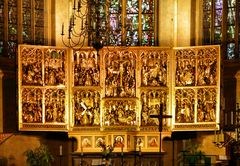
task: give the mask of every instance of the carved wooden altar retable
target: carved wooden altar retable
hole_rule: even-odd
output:
[[[98,152],[102,150],[98,145],[99,141],[105,141],[107,145],[115,143],[115,151],[122,152],[141,150],[145,152],[159,152],[159,144],[158,120],[149,116],[153,114],[159,114],[159,108],[161,103],[165,114],[172,115],[172,118],[163,120],[163,137],[170,136],[172,131],[211,130],[218,129],[220,101],[220,46],[210,46],[175,48],[150,47],[104,48],[98,54],[91,48],[83,48],[77,51],[62,47],[19,45],[18,55],[19,127],[20,131],[66,131],[72,137],[76,138],[78,142],[77,152]]]

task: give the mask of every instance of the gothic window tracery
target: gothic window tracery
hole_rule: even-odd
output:
[[[240,54],[239,43],[240,36],[239,35],[239,20],[240,6],[240,2],[235,0],[230,0],[226,1],[222,0],[203,0],[203,44],[221,44],[223,49],[222,50],[224,55],[226,55],[224,58],[229,60],[234,59],[238,59]]]
[[[31,44],[38,44],[42,45],[47,44],[44,40],[44,15],[46,15],[45,7],[44,9],[45,1],[43,0],[8,0],[6,1],[1,1],[0,4],[0,56],[4,57],[15,58],[17,52],[17,48],[18,44],[24,43]]]
[[[120,0],[112,0],[108,1],[104,0],[99,0],[100,10],[100,17],[102,24],[100,30],[100,35],[108,38],[106,45],[117,45],[140,46],[142,45],[147,46],[152,46],[156,45],[156,30],[155,26],[156,20],[155,12],[157,4],[155,0],[126,0],[128,1]],[[106,30],[104,29],[108,29],[114,33],[109,34],[105,34]],[[91,41],[88,43],[92,43]]]

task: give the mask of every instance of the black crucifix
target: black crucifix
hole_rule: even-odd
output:
[[[160,136],[160,140],[159,147],[160,145],[159,150],[160,148],[159,152],[161,153],[162,151],[162,137],[163,123],[163,119],[172,118],[172,115],[163,115],[163,105],[161,102],[160,107],[160,111],[159,115],[150,115],[150,118],[157,118],[159,122],[159,128]]]
[[[158,127],[159,129],[160,137],[159,148],[159,152],[161,156],[162,148],[162,135],[163,123],[163,119],[172,118],[172,115],[163,115],[163,105],[161,102],[160,106],[160,110],[159,115],[150,115],[150,118],[157,118],[159,123]],[[163,162],[162,157],[159,157],[159,166],[163,166]]]

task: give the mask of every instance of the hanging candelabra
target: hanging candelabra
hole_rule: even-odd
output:
[[[69,24],[66,35],[64,28],[64,22],[62,25],[62,31],[61,35],[63,44],[68,47],[75,49],[80,49],[84,46],[88,45],[93,47],[97,52],[105,46],[121,46],[131,44],[130,39],[126,39],[126,35],[125,34],[126,30],[130,30],[132,26],[131,25],[127,26],[126,23],[126,19],[122,19],[122,14],[121,16],[122,10],[121,5],[118,7],[112,7],[111,1],[103,0],[77,0],[79,1],[74,0],[73,3],[72,13],[69,22]],[[127,41],[129,42],[122,42]]]

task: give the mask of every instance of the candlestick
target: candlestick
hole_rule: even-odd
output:
[[[123,146],[121,146],[121,154],[123,157]]]
[[[238,140],[238,129],[236,127],[235,132],[235,139]]]
[[[81,145],[81,156],[83,156],[83,147]]]
[[[224,134],[222,129],[221,132],[221,140],[219,141],[224,142]]]
[[[62,23],[62,35],[64,35],[64,23]]]
[[[76,0],[74,0],[74,6],[73,8],[75,11],[76,7]]]
[[[183,140],[183,151],[187,150],[186,149],[186,140]]]
[[[216,134],[216,130],[214,130],[214,142],[217,142]]]
[[[225,117],[224,120],[226,126],[227,124],[227,113],[225,113]]]
[[[139,146],[139,155],[141,155],[141,146]]]
[[[63,155],[62,152],[62,145],[60,145],[59,148],[59,155],[62,156]]]
[[[76,11],[80,12],[80,6],[81,4],[80,3],[82,2],[78,1],[78,10]]]

